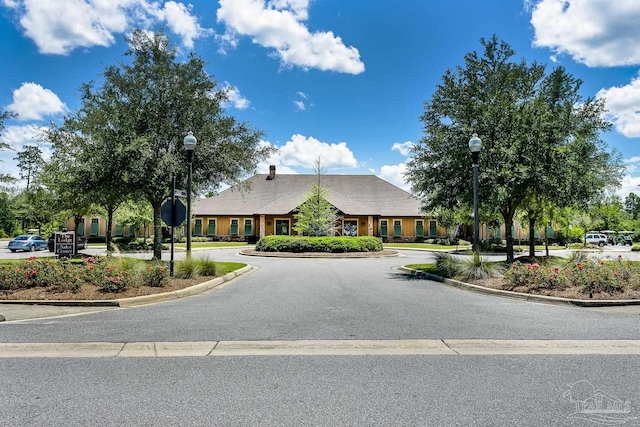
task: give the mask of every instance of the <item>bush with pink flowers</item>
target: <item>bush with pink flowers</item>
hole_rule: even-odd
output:
[[[528,290],[562,290],[572,287],[577,287],[584,293],[590,294],[595,293],[606,293],[611,294],[622,292],[625,288],[634,289],[640,289],[640,278],[638,274],[634,274],[634,268],[631,263],[619,257],[614,261],[593,260],[589,259],[570,262],[562,266],[545,266],[535,263],[513,263],[509,269],[504,273],[505,288],[511,290],[518,288],[524,288]]]

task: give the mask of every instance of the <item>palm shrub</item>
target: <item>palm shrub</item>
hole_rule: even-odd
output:
[[[457,260],[449,254],[444,252],[438,252],[435,256],[436,274],[442,277],[451,278],[455,277],[458,273],[459,269],[458,267],[459,261]]]
[[[217,272],[216,262],[209,259],[208,255],[204,255],[196,260],[197,267],[200,275],[207,276],[216,276]]]
[[[479,252],[475,251],[472,258],[466,258],[457,262],[457,267],[458,271],[456,276],[464,280],[481,280],[501,276],[502,272],[502,266],[498,263],[491,263],[482,259]]]
[[[183,279],[191,279],[197,277],[200,273],[200,266],[198,261],[192,257],[189,256],[184,259],[176,263],[175,268],[175,277]]]

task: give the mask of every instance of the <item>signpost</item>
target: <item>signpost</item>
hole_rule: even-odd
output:
[[[54,238],[54,252],[57,257],[71,257],[75,255],[76,251],[75,232],[56,232]]]
[[[170,264],[170,276],[174,277],[174,255],[175,233],[175,228],[183,223],[186,218],[186,208],[182,202],[175,197],[181,196],[183,197],[187,194],[182,190],[177,190],[175,187],[175,175],[172,181],[172,188],[171,199],[165,202],[161,207],[161,218],[167,225],[171,227],[171,241]]]

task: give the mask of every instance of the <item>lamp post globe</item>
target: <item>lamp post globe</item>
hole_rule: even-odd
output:
[[[469,141],[469,148],[472,156],[473,170],[473,189],[474,193],[473,197],[474,201],[474,228],[473,251],[475,252],[479,251],[479,234],[478,195],[478,179],[479,157],[479,153],[483,143],[476,133],[473,134]]]
[[[191,257],[191,243],[192,229],[191,206],[192,180],[192,164],[193,152],[197,144],[197,140],[192,131],[188,131],[188,134],[184,137],[183,143],[187,153],[188,170],[187,185],[187,222],[186,245],[186,253],[187,257]]]

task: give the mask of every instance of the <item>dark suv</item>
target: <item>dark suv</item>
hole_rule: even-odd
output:
[[[84,236],[77,236],[76,241],[76,251],[87,249],[88,245],[87,238]],[[54,252],[55,233],[51,233],[48,239],[48,249],[50,252]]]

